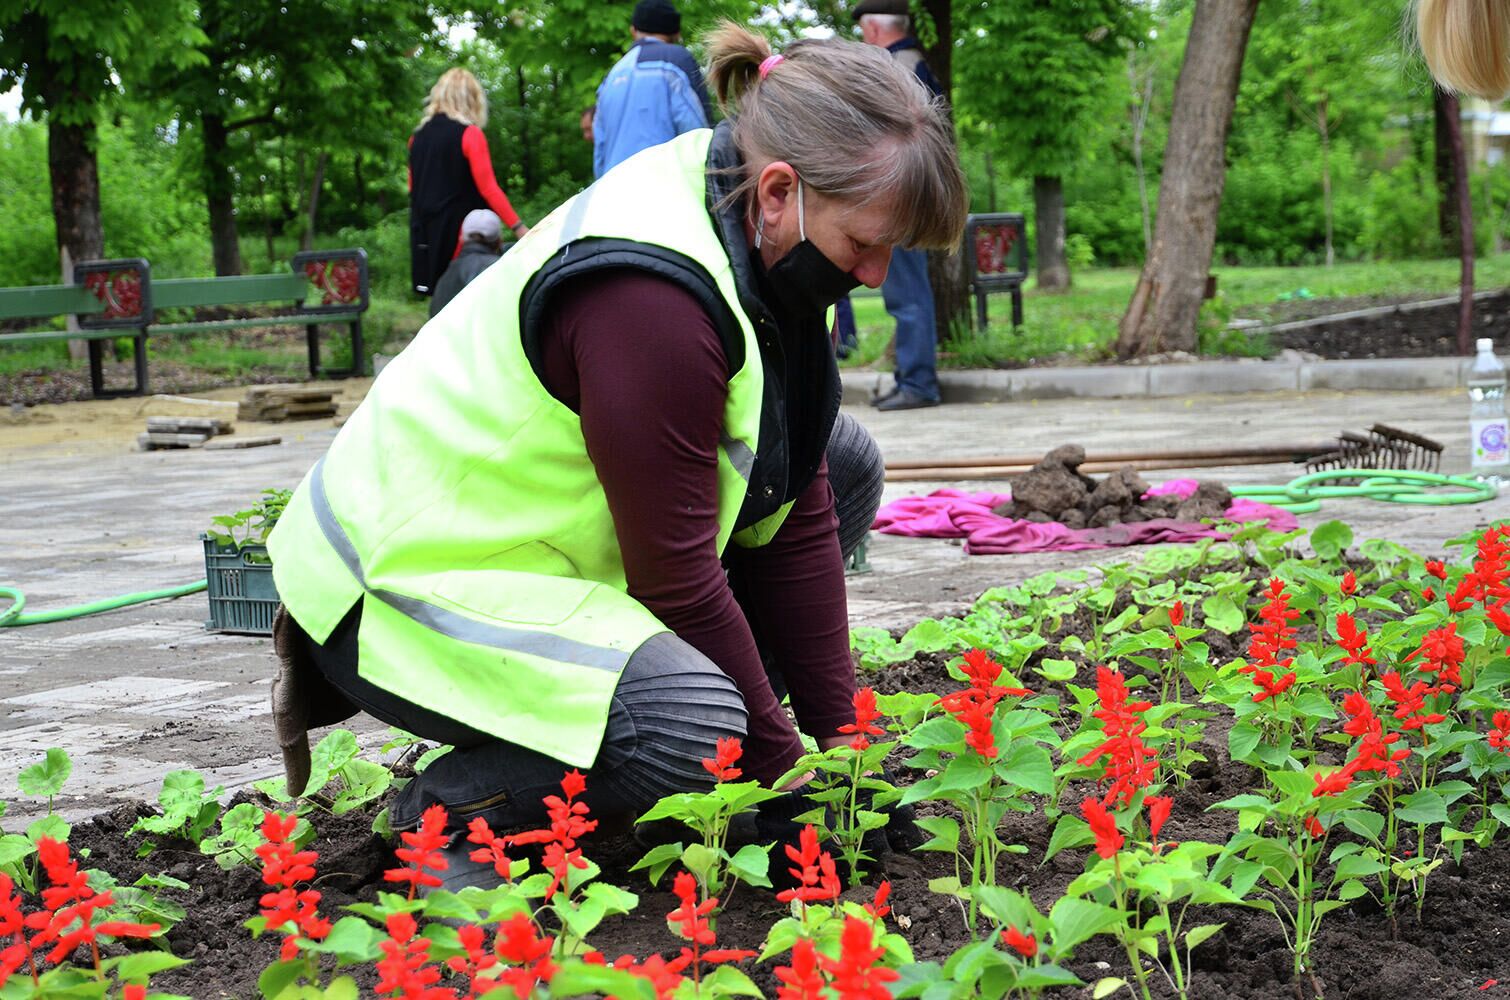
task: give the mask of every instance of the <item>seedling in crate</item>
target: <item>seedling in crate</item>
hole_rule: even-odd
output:
[[[768,875],[770,845],[747,844],[731,855],[726,846],[729,829],[734,817],[783,794],[761,786],[758,781],[737,782],[743,771],[733,766],[743,753],[738,738],[726,738],[718,741],[717,757],[702,760],[704,768],[717,780],[712,789],[703,793],[679,793],[664,797],[636,821],[641,824],[665,820],[678,821],[700,836],[699,842],[684,846],[681,842],[661,844],[642,857],[630,870],[646,869],[654,885],[670,866],[678,862],[697,877],[707,896],[723,895],[731,879],[757,886],[770,887]]]
[[[264,544],[283,512],[292,495],[289,489],[269,488],[262,491],[258,500],[249,507],[229,515],[220,515],[212,518],[213,526],[205,532],[211,539],[219,544],[240,549],[250,544]]]

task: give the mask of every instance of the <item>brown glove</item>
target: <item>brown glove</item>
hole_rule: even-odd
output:
[[[336,689],[329,683],[309,656],[307,636],[280,603],[275,613],[273,624],[273,645],[280,664],[272,685],[271,704],[276,736],[283,757],[287,792],[293,797],[302,793],[309,780],[311,761],[308,732],[311,727],[336,724],[356,714],[358,710]]]

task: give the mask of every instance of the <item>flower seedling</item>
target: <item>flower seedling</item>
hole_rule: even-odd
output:
[[[662,820],[676,820],[699,835],[699,841],[685,846],[679,842],[657,845],[636,863],[631,870],[646,869],[653,885],[671,865],[679,863],[696,876],[709,896],[724,895],[731,879],[766,888],[771,885],[768,875],[770,845],[747,844],[731,855],[726,846],[729,828],[734,817],[780,795],[756,781],[737,782],[743,771],[735,766],[743,752],[738,738],[719,740],[716,757],[703,760],[704,767],[717,783],[705,793],[680,793],[664,797],[636,821],[642,824]]]

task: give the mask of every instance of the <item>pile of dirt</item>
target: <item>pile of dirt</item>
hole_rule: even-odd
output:
[[[995,508],[997,515],[1042,523],[1054,521],[1071,528],[1104,527],[1114,524],[1168,519],[1190,522],[1222,517],[1232,501],[1232,494],[1223,484],[1213,481],[1201,482],[1195,493],[1186,499],[1171,495],[1146,496],[1151,486],[1131,467],[1117,470],[1099,481],[1079,471],[1086,458],[1083,446],[1072,444],[1053,449],[1029,471],[1010,479],[1012,500]]]

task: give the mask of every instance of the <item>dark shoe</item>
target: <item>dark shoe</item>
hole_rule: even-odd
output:
[[[900,387],[893,385],[892,387],[883,392],[878,389],[872,396],[869,402],[873,406],[878,406],[882,403],[893,398],[901,391]]]
[[[936,398],[929,398],[908,389],[900,389],[895,392],[878,400],[874,404],[879,411],[887,411],[909,410],[936,406],[940,405],[940,400]]]
[[[453,835],[451,842],[440,852],[449,865],[439,876],[442,881],[441,886],[421,889],[422,893],[439,890],[455,893],[472,886],[486,890],[497,888],[504,880],[499,876],[492,862],[480,862],[471,860],[470,853],[478,847],[466,841],[465,831]]]

